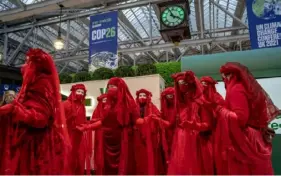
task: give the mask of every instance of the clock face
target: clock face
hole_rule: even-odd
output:
[[[168,27],[175,27],[183,23],[185,19],[186,13],[185,15],[185,10],[180,6],[169,6],[163,11],[161,15],[161,19],[162,23]]]

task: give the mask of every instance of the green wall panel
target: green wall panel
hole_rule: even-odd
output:
[[[281,175],[281,160],[280,162],[281,158],[281,134],[278,134],[274,137],[273,142],[273,148],[272,159],[274,171],[275,176],[276,175]]]
[[[257,79],[258,78],[277,77],[281,77],[281,47],[275,48],[263,49],[244,51],[230,52],[208,55],[200,55],[184,57],[181,60],[181,71],[191,70],[195,72],[198,77],[209,75],[214,77],[215,79],[220,80],[221,78],[219,71],[220,67],[227,62],[239,62],[247,66]],[[281,134],[277,134],[273,140],[273,149],[272,158],[275,175],[281,175],[281,165],[280,167],[281,159]],[[271,128],[277,128],[275,123]]]
[[[272,48],[245,51],[229,52],[216,54],[206,55],[200,55],[183,57],[181,60],[181,70],[184,71],[189,70],[193,70],[198,77],[208,75],[215,77],[216,79],[220,79],[219,72],[220,67],[227,62],[239,62],[247,66],[252,72],[256,78],[277,77],[281,76],[281,48],[280,47],[276,48]]]

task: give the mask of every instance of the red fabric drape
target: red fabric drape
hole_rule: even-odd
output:
[[[205,77],[202,77],[200,81],[205,83],[206,85],[202,87],[204,87],[204,91],[203,91],[205,99],[210,102],[215,102],[215,103],[223,106],[225,103],[225,102],[222,96],[218,93],[216,89],[215,84],[217,84],[217,80],[216,82],[212,77],[208,76],[203,76]]]
[[[96,130],[95,131],[94,151],[94,166],[95,172],[98,176],[99,175],[103,174],[104,166],[104,156],[103,137],[103,130],[101,129],[98,129]],[[94,111],[92,115],[91,122],[89,123],[94,123],[97,121],[102,119],[103,117],[102,113],[103,113],[105,105],[105,101],[104,103],[102,102],[105,97],[106,99],[106,94],[103,94],[97,98],[98,102],[98,104]]]
[[[175,92],[176,98],[175,103],[178,115],[177,123],[177,127],[174,134],[170,161],[168,169],[168,174],[174,175],[177,174],[183,174],[187,175],[192,174],[210,174],[210,175],[214,173],[213,164],[212,147],[210,139],[210,132],[212,129],[212,118],[210,111],[205,107],[206,103],[202,93],[203,89],[201,84],[192,71],[188,71],[184,73],[180,73],[173,75],[175,82]],[[180,92],[179,83],[178,83],[181,79],[188,86],[187,93]],[[182,125],[187,122],[191,125],[187,126]]]
[[[175,91],[173,87],[167,87],[161,94],[161,112],[162,118],[170,123],[170,126],[166,129],[162,129],[162,137],[163,147],[163,148],[165,152],[165,156],[166,162],[169,162],[171,153],[172,142],[176,124],[175,125],[176,119],[176,118],[175,97]],[[169,98],[165,97],[168,95],[170,95],[173,97]]]
[[[222,106],[225,106],[225,101],[222,96],[218,93],[215,86],[218,83],[212,77],[208,76],[205,76],[200,79],[200,80],[203,86],[204,90],[203,89],[204,98],[211,104],[213,103],[218,104]],[[213,148],[213,152],[215,152],[215,138],[214,140],[215,136],[214,133],[216,132],[220,134],[218,135],[223,135],[222,131],[220,130],[216,131],[213,131],[211,138]],[[213,112],[213,116],[214,120],[216,117],[216,113],[214,109]],[[216,124],[215,119],[214,121],[213,128],[214,128]],[[222,150],[222,148],[219,149]],[[215,164],[214,167],[215,169]],[[219,151],[218,149],[217,151]]]
[[[138,152],[135,152],[136,168],[136,174],[144,175],[165,174],[164,167],[165,162],[164,159],[164,154],[162,149],[162,145],[160,137],[161,135],[161,131],[160,127],[158,123],[153,121],[146,121],[143,125],[135,127],[135,138],[134,136],[135,150]],[[144,105],[144,118],[145,118],[151,115],[155,115],[159,117],[161,116],[160,112],[157,108],[151,101],[152,93],[144,89],[137,91],[137,96],[136,101],[140,110],[141,105],[138,97],[140,93],[145,93],[147,98],[146,97],[146,102]]]
[[[257,175],[272,175],[273,171],[271,161],[271,157],[272,147],[270,142],[266,140],[268,130],[267,126],[270,120],[274,119],[278,115],[278,110],[274,105],[268,96],[246,67],[238,63],[227,63],[221,68],[221,72],[225,75],[231,74],[230,78],[224,78],[226,86],[226,108],[221,107],[217,108],[219,116],[217,123],[216,133],[216,143],[215,150],[217,173],[220,174],[234,174]],[[221,134],[219,133],[225,131]]]
[[[67,170],[66,157],[70,146],[68,134],[65,127],[66,127],[64,112],[60,102],[61,101],[58,75],[51,56],[39,49],[31,49],[27,54],[27,62],[22,71],[23,75],[23,84],[19,94],[15,101],[13,103],[13,111],[5,117],[8,123],[7,127],[3,133],[7,135],[5,142],[5,153],[4,157],[5,161],[5,165],[1,165],[1,174],[34,174],[38,175],[45,174],[65,174]]]
[[[98,130],[96,134],[95,153],[95,167],[97,174],[110,175],[115,175],[117,174],[122,175],[135,174],[135,169],[133,141],[133,126],[135,123],[137,118],[140,116],[136,105],[134,100],[125,82],[120,78],[115,78],[109,79],[108,85],[113,85],[117,87],[116,94],[112,95],[111,96],[107,95],[107,100],[101,113],[99,113],[99,110],[95,111],[93,115],[93,119],[102,119],[102,128]]]
[[[86,94],[86,89],[84,85],[82,84],[75,84],[77,85],[73,85],[71,89],[71,93],[68,98],[63,104],[64,105],[67,122],[67,125],[68,131],[72,145],[72,150],[69,155],[68,161],[70,164],[70,174],[77,175],[78,175],[84,174],[85,168],[85,166],[86,158],[89,164],[89,162],[90,156],[91,158],[91,153],[89,152],[89,148],[91,148],[90,138],[88,132],[81,132],[76,129],[76,126],[87,123],[86,118],[86,112],[84,103]],[[77,94],[76,93],[76,92],[79,88],[80,89],[84,91],[84,95],[82,99],[79,99]],[[86,170],[90,171],[90,165],[88,164],[86,165],[87,166]]]

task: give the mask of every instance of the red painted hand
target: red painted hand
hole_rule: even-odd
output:
[[[150,123],[152,119],[152,117],[153,116],[149,115],[145,117],[144,118],[144,122],[146,123]]]
[[[194,126],[196,122],[195,121],[191,121],[185,120],[187,121],[184,121],[179,125],[184,128],[189,128],[193,129]]]
[[[78,126],[76,126],[76,128],[77,130],[82,132],[85,131],[86,131],[86,125],[82,124]]]
[[[154,114],[152,114],[151,117],[154,121],[155,120],[160,121],[161,119],[157,116]]]

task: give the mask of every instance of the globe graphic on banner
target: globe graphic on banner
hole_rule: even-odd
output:
[[[90,69],[91,71],[101,67],[107,67],[105,68],[115,69],[117,66],[118,62],[117,55],[111,52],[100,52],[91,56],[91,60]]]
[[[266,20],[269,20],[274,19],[278,16],[281,16],[281,0],[254,0],[252,6],[253,13],[259,18]]]

